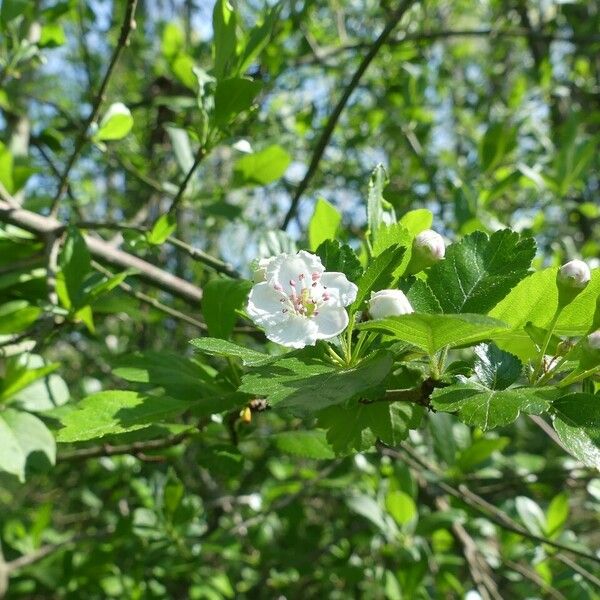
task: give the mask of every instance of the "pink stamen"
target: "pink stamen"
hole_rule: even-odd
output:
[[[277,284],[275,284],[274,287],[275,290],[278,291],[282,291],[282,289],[283,289],[281,285]]]
[[[290,286],[295,287],[296,285],[296,281],[292,279],[289,282],[289,284]]]
[[[299,273],[299,279],[302,280],[306,277],[305,276],[302,272],[300,275]]]
[[[313,272],[311,276],[311,277],[313,281],[317,281],[322,276],[319,273],[315,272]]]

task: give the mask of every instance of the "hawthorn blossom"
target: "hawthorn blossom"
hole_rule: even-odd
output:
[[[405,295],[401,290],[391,289],[385,289],[371,294],[369,305],[369,313],[373,319],[381,319],[386,317],[397,316],[413,313],[414,311],[409,301]]]
[[[424,258],[429,259],[432,263],[443,259],[445,255],[445,244],[441,235],[435,231],[430,229],[427,229],[418,234],[415,238],[413,244],[413,250],[422,254]]]
[[[260,260],[255,275],[255,283],[248,298],[247,311],[254,322],[265,330],[267,338],[276,343],[293,348],[302,348],[308,345],[314,345],[317,340],[333,338],[338,335],[347,327],[349,318],[345,308],[355,300],[358,288],[347,279],[343,273],[335,272],[326,272],[319,257],[303,250],[294,254],[283,253],[271,258]]]

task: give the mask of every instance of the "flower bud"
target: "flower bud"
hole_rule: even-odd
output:
[[[414,311],[409,301],[405,295],[401,290],[388,289],[372,293],[369,303],[369,313],[373,319],[379,319],[413,313]]]
[[[591,350],[600,350],[600,330],[597,330],[587,336],[587,344]]]
[[[590,270],[587,264],[580,260],[575,259],[568,262],[561,267],[557,273],[556,282],[559,294],[559,306],[565,306],[574,300],[574,299],[588,284],[591,278]]]
[[[431,266],[445,257],[445,244],[441,235],[431,229],[427,229],[418,234],[414,239],[412,247],[412,256],[407,271],[412,274],[417,273]]]

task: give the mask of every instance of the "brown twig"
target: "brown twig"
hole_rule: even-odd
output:
[[[348,85],[344,88],[344,92],[333,110],[317,143],[308,168],[293,197],[288,211],[282,224],[282,229],[286,229],[295,215],[301,198],[317,170],[319,164],[339,119],[351,96],[358,85],[363,75],[377,54],[405,13],[415,0],[404,0],[400,5],[389,17],[386,26],[371,46],[359,65]]]
[[[179,188],[177,193],[173,199],[168,211],[169,215],[174,213],[182,200],[193,175],[200,164],[206,155],[206,149],[201,146],[196,155],[193,163],[189,170],[186,174]]]
[[[117,44],[114,50],[105,74],[95,98],[92,109],[83,126],[75,142],[74,149],[66,164],[65,168],[60,178],[57,191],[52,201],[51,208],[51,216],[56,216],[59,204],[68,186],[68,181],[70,173],[80,154],[86,141],[90,125],[96,120],[105,97],[107,87],[116,65],[124,49],[128,44],[131,31],[135,29],[135,23],[134,16],[138,0],[127,0],[127,4],[125,10],[125,14]]]

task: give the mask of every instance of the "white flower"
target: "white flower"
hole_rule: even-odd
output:
[[[264,279],[253,286],[248,299],[247,312],[254,322],[265,330],[268,339],[284,346],[295,348],[302,348],[307,345],[314,345],[317,340],[334,338],[348,326],[348,315],[345,308],[356,299],[357,286],[348,281],[343,273],[325,271],[319,257],[304,251],[294,254],[284,254],[260,261],[257,270]]]
[[[587,342],[589,346],[592,350],[600,350],[600,330],[597,330],[587,336]]]
[[[414,311],[409,301],[405,295],[401,290],[389,289],[371,293],[369,304],[369,313],[373,319],[379,319],[392,316],[396,316],[413,313]]]
[[[413,244],[413,249],[422,254],[432,262],[436,262],[444,258],[445,254],[445,244],[442,236],[433,230],[427,229],[418,234],[415,238]]]
[[[562,286],[569,288],[574,288],[581,289],[586,287],[591,278],[591,273],[587,264],[580,260],[575,259],[568,262],[561,267],[557,275],[557,283]]]
[[[270,263],[276,257],[272,257],[268,258],[262,258],[257,261],[255,269],[253,275],[253,279],[254,283],[258,283],[262,282],[266,280],[266,271],[267,267]]]

